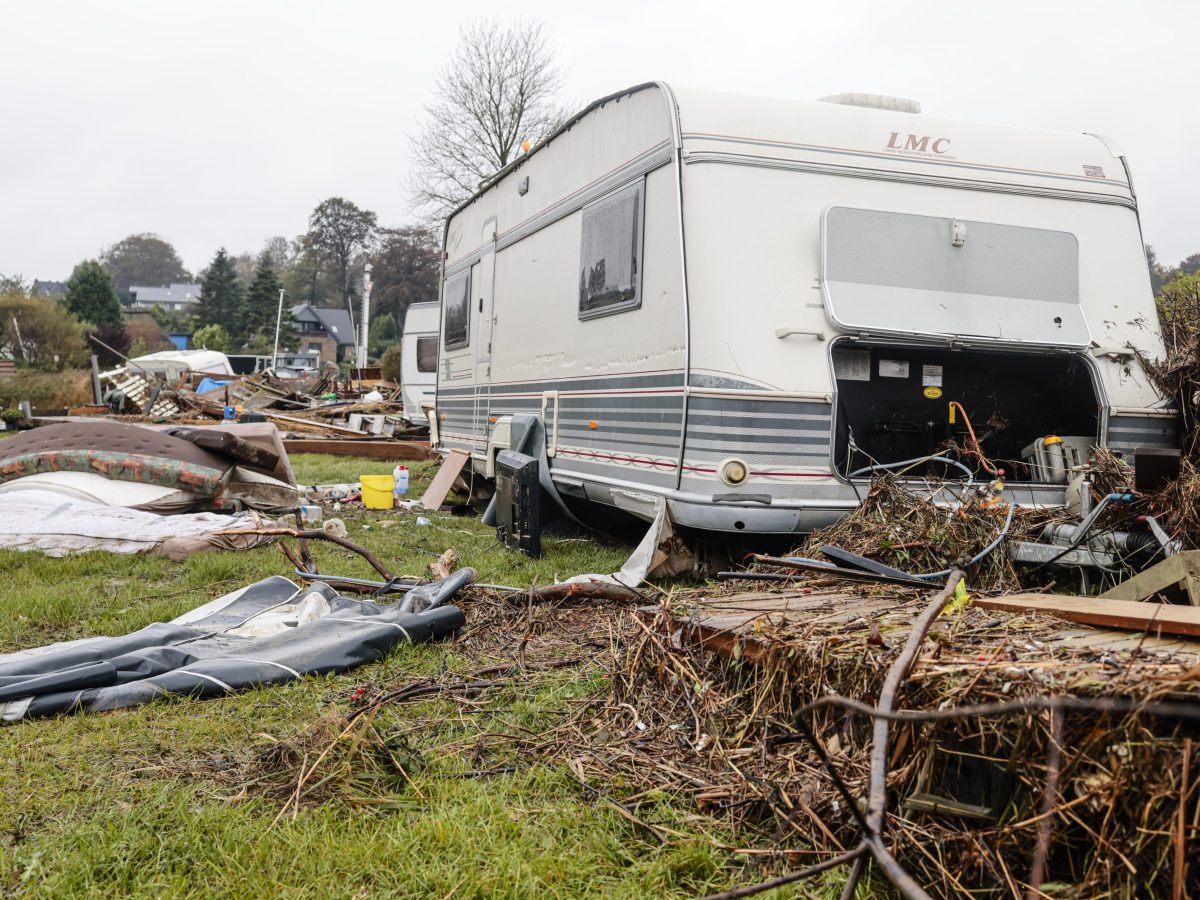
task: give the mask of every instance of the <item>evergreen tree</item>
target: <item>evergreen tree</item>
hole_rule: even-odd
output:
[[[118,327],[122,324],[121,306],[110,275],[96,260],[87,260],[77,265],[67,283],[66,309],[81,320],[98,326]]]
[[[385,312],[375,317],[369,324],[369,354],[374,357],[379,357],[391,346],[399,342],[399,331],[395,319],[391,313]]]
[[[269,253],[263,252],[254,279],[248,292],[242,324],[242,334],[247,344],[257,338],[269,337],[273,341],[279,307],[279,293],[282,288],[282,283],[273,266],[273,260]],[[286,347],[293,335],[294,328],[289,306],[285,304],[280,322],[280,336],[281,348]]]
[[[225,248],[220,248],[214,257],[203,278],[200,301],[197,305],[197,319],[200,326],[219,325],[240,344],[241,336],[241,323],[245,297],[245,289]]]

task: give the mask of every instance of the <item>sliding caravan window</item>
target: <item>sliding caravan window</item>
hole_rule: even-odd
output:
[[[644,204],[643,179],[634,184],[615,192],[583,209],[579,285],[579,318],[588,319],[633,309],[640,306],[640,277]]]
[[[438,351],[438,340],[436,336],[418,337],[416,350],[417,364],[417,372],[428,373],[436,371]]]
[[[470,311],[469,298],[470,276],[469,270],[447,281],[445,287],[443,310],[444,318],[444,336],[446,350],[466,347],[469,342],[469,315]]]

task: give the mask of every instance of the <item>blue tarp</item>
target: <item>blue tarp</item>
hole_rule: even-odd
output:
[[[202,394],[213,389],[233,383],[231,380],[218,380],[210,378],[204,378],[199,384],[196,389],[197,393]]]

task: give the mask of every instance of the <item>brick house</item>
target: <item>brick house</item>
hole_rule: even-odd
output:
[[[355,336],[348,310],[318,307],[308,304],[303,304],[290,308],[295,330],[298,337],[298,350],[302,352],[315,351],[319,353],[321,361],[340,362],[355,346]]]

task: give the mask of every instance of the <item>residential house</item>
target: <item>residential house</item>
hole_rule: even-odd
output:
[[[318,307],[310,304],[301,304],[291,308],[295,332],[299,336],[299,352],[318,352],[321,361],[340,362],[348,353],[352,353],[355,345],[355,333],[348,310]]]
[[[66,282],[34,280],[30,292],[32,296],[40,296],[55,299],[63,297],[67,294],[68,288]]]
[[[192,311],[200,299],[202,285],[173,283],[166,287],[132,286],[128,290],[132,298],[131,306],[136,309],[149,309],[156,305],[169,312],[184,310]]]

